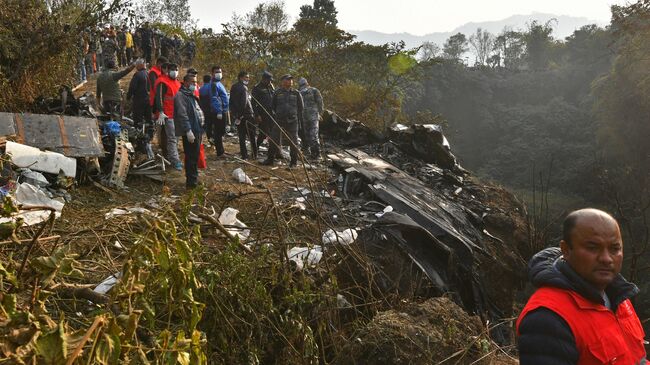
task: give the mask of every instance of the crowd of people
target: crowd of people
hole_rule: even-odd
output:
[[[260,156],[260,145],[267,143],[267,156],[260,164],[270,166],[283,157],[281,148],[285,139],[290,149],[289,168],[296,168],[300,151],[314,162],[320,160],[319,121],[324,110],[323,98],[319,90],[311,86],[305,78],[298,79],[298,89],[294,88],[294,77],[287,73],[280,78],[280,87],[275,89],[273,74],[267,71],[263,72],[258,83],[250,91],[249,86],[251,75],[246,71],[239,72],[229,91],[224,84],[224,70],[219,66],[212,66],[210,75],[204,75],[200,86],[197,69],[189,68],[184,76],[179,76],[179,65],[165,56],[159,56],[153,66],[148,70],[146,59],[140,58],[130,65],[118,71],[119,59],[108,57],[103,60],[104,66],[97,79],[96,100],[104,112],[121,118],[122,112],[121,104],[122,98],[119,81],[136,68],[125,98],[131,102],[134,126],[145,133],[147,158],[154,158],[151,145],[156,129],[160,130],[159,145],[164,155],[176,170],[186,170],[186,188],[195,188],[198,183],[198,163],[201,143],[207,146],[214,145],[218,159],[225,154],[223,136],[238,134],[241,158],[257,160]],[[178,146],[179,136],[183,142],[185,161],[181,161]]]
[[[117,66],[124,67],[128,65],[138,58],[144,58],[148,64],[153,59],[163,56],[179,64],[191,64],[196,52],[196,43],[192,40],[183,40],[179,34],[167,34],[158,29],[152,27],[147,21],[134,30],[126,26],[115,26],[108,24],[102,28],[94,29],[87,29],[81,34],[80,45],[79,78],[81,82],[86,81],[88,75],[99,72],[104,68],[105,62],[109,60],[114,61]]]

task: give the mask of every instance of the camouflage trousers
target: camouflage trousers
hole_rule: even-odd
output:
[[[306,152],[310,152],[311,157],[318,157],[320,154],[319,129],[319,123],[318,116],[312,116],[304,118],[302,128],[302,149]]]

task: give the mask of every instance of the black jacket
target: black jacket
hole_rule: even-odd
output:
[[[268,86],[260,82],[256,85],[254,87],[252,91],[252,103],[254,111],[256,117],[261,116],[270,116],[272,113],[272,103],[273,95],[275,90],[273,85],[270,82]]]
[[[247,119],[249,120],[253,118],[253,111],[251,103],[247,86],[243,84],[244,83],[240,81],[232,85],[230,92],[230,102],[229,107],[231,118],[236,119]]]
[[[129,88],[127,94],[127,99],[129,100],[133,99],[135,103],[136,102],[144,102],[149,103],[149,94],[151,87],[147,73],[146,68],[136,72],[132,78],[130,82]]]
[[[578,363],[579,357],[574,335],[566,322],[554,312],[545,308],[539,308],[526,315],[520,323],[519,328],[518,346],[520,359],[520,365],[574,365]],[[574,291],[592,302],[603,304],[603,300],[599,291],[577,274],[563,258],[559,248],[548,248],[534,255],[529,264],[529,277],[534,287],[549,286]],[[606,293],[610,299],[613,311],[625,300],[637,294],[639,290],[635,285],[627,281],[619,274],[607,288]]]

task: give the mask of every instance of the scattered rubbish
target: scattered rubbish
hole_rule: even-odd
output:
[[[348,308],[352,307],[352,304],[341,294],[337,294],[337,307],[340,309],[344,308]]]
[[[342,231],[336,231],[332,229],[329,230],[324,233],[322,239],[323,244],[325,245],[338,243],[344,245],[349,245],[355,241],[358,237],[358,233],[356,229],[349,228],[351,229],[346,229]]]
[[[131,160],[131,156],[134,152],[133,146],[128,140],[128,130],[122,130],[121,132],[113,137],[115,149],[111,160],[109,160],[110,164],[110,171],[107,176],[106,183],[109,186],[120,188],[124,188],[125,181],[130,169]]]
[[[322,258],[323,254],[322,247],[317,245],[312,248],[304,247],[294,247],[287,251],[287,255],[290,261],[294,262],[296,265],[298,271],[302,270],[306,266],[314,266],[318,264]]]
[[[454,195],[457,195],[461,193],[463,189],[461,187],[457,188],[454,192]]]
[[[242,241],[247,240],[250,235],[250,231],[246,224],[237,219],[237,215],[239,211],[233,208],[228,207],[223,210],[219,217],[219,222],[225,227],[228,232],[234,236],[238,237]]]
[[[105,214],[105,219],[111,219],[117,216],[134,214],[144,214],[153,216],[156,215],[149,210],[145,208],[137,207],[131,207],[123,209],[119,208],[113,208],[112,210]]]
[[[242,168],[238,168],[234,170],[232,175],[234,179],[243,184],[253,185],[252,181],[246,174],[243,170]]]
[[[404,129],[401,124],[390,129],[390,140],[403,150],[411,155],[424,161],[434,163],[444,169],[452,169],[457,165],[455,156],[451,152],[449,143],[444,135],[440,125],[430,124],[422,125],[416,124]]]
[[[73,159],[56,152],[42,151],[37,148],[9,141],[7,141],[6,148],[6,153],[10,155],[12,163],[18,167],[31,169],[31,170],[49,173],[58,175],[61,170],[66,176],[74,178],[76,175],[77,161]]]
[[[30,226],[44,222],[48,219],[53,211],[57,219],[60,215],[65,203],[52,198],[42,189],[28,183],[17,184],[14,198],[21,210],[16,214],[9,217],[0,218],[0,223],[15,222],[19,219],[22,219],[25,225]]]
[[[291,205],[291,208],[297,208],[303,211],[306,210],[305,198],[301,197],[297,197],[299,198],[296,198],[294,204]]]
[[[93,289],[94,292],[101,294],[107,294],[117,283],[122,276],[122,272],[118,272],[108,277]]]
[[[24,182],[41,188],[49,186],[50,182],[46,179],[44,175],[38,172],[27,169],[21,169],[20,174],[19,182]]]
[[[385,214],[393,211],[393,207],[389,205],[385,207],[383,211],[374,214],[378,218],[380,218]]]

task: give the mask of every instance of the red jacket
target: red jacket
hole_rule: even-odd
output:
[[[166,86],[166,94],[162,96],[163,107],[163,111],[165,115],[173,120],[174,112],[174,97],[180,88],[181,84],[178,80],[172,79],[165,75],[158,78],[155,83],[154,90],[158,90],[158,85],[163,82]]]
[[[519,326],[523,318],[530,312],[542,307],[549,309],[559,315],[569,326],[575,338],[576,346],[579,353],[578,365],[594,365],[607,364],[636,365],[640,359],[645,358],[644,339],[644,331],[632,305],[628,298],[619,304],[615,313],[603,305],[588,300],[574,291],[545,286],[537,290],[530,299],[517,320],[517,331],[519,335]]]

